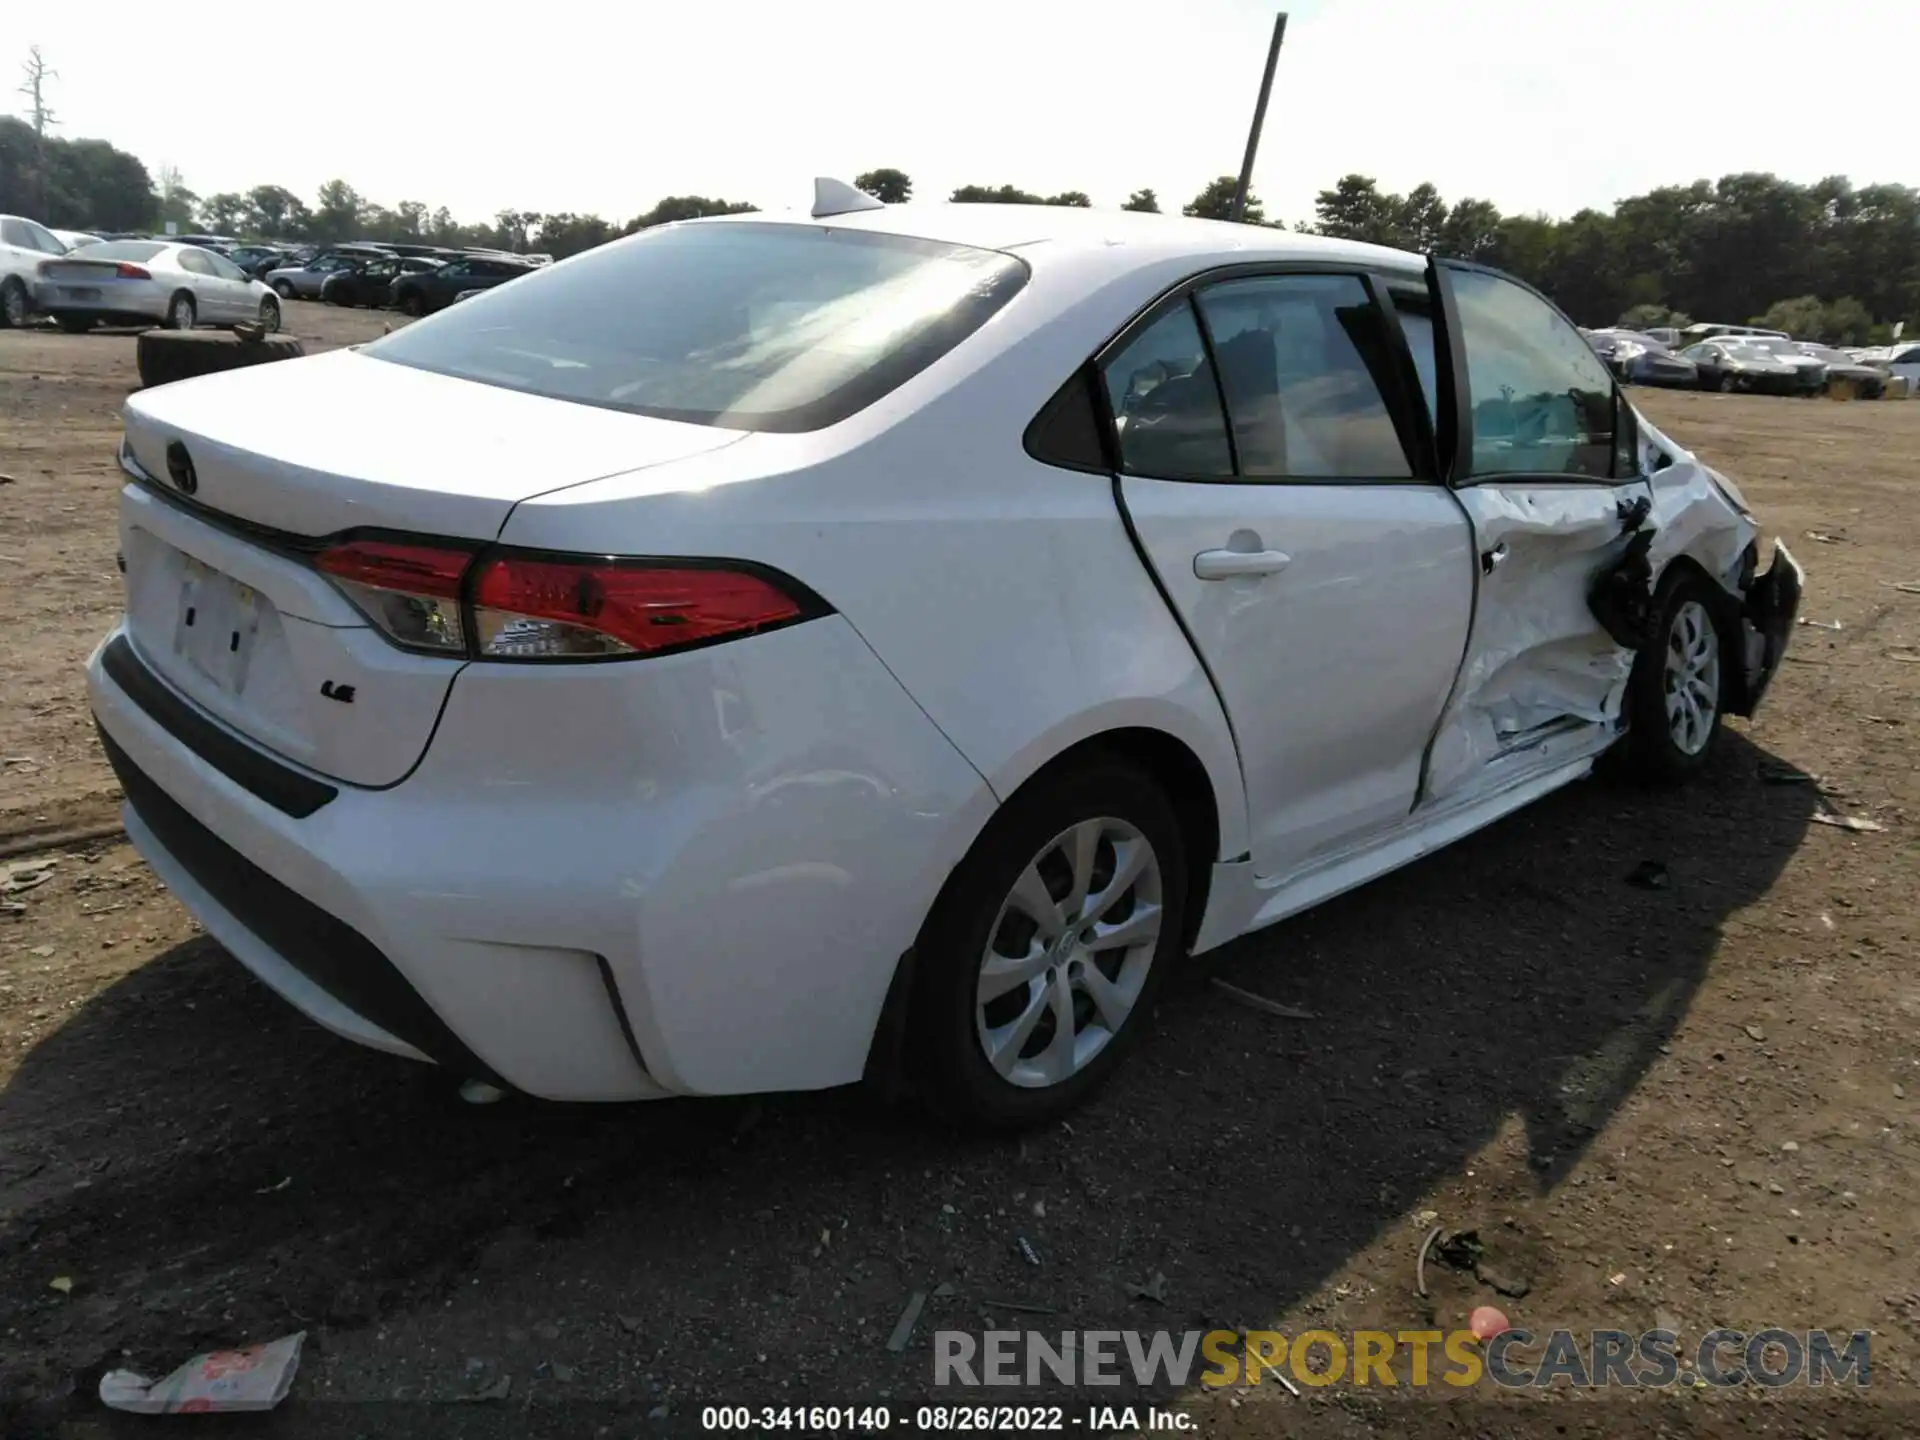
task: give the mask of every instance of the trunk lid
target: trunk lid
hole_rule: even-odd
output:
[[[252,742],[314,771],[354,785],[386,786],[405,778],[426,749],[461,657],[410,653],[390,643],[311,562],[321,537],[366,527],[479,543],[492,540],[515,503],[533,494],[711,451],[741,438],[736,432],[633,416],[519,394],[343,352],[234,371],[143,391],[126,405],[128,459],[144,475],[123,491],[121,518],[129,636],[140,658],[186,698]],[[168,461],[177,441],[190,465],[191,494],[181,497],[185,467]]]
[[[142,391],[125,405],[127,441],[135,459],[151,476],[168,478],[167,447],[176,440],[186,447],[198,483],[192,499],[202,507],[293,534],[315,538],[365,526],[476,540],[492,540],[515,502],[541,492],[702,454],[740,438],[739,432],[645,417],[550,399],[444,376],[344,350],[312,358],[244,368]]]

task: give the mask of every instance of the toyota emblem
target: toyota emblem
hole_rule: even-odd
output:
[[[168,474],[174,484],[181,493],[191,496],[197,491],[197,475],[191,459],[183,443],[177,440],[168,444],[165,455]]]

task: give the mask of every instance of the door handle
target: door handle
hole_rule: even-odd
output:
[[[1290,556],[1277,550],[1239,551],[1228,549],[1216,549],[1201,552],[1194,557],[1193,570],[1197,578],[1204,581],[1213,581],[1242,576],[1260,576],[1280,572],[1290,563]]]

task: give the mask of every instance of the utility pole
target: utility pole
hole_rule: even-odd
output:
[[[1228,219],[1238,223],[1243,218],[1256,154],[1263,126],[1278,58],[1283,41],[1288,19],[1286,11],[1277,15],[1241,170]]]
[[[28,62],[22,67],[25,79],[17,92],[29,99],[35,139],[35,171],[38,217],[44,217],[47,209],[47,174],[46,131],[58,121],[45,99],[45,83],[58,75],[49,67],[38,45],[30,46]]]

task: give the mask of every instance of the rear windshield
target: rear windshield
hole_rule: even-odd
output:
[[[470,380],[644,415],[743,430],[802,432],[834,424],[877,400],[938,359],[978,329],[1022,287],[1028,275],[1024,262],[1002,253],[904,237],[799,224],[731,222],[666,226],[527,274],[362,348],[362,354]]]
[[[70,258],[81,259],[137,262],[151,259],[167,247],[164,243],[137,241],[113,241],[84,245],[70,252]]]

